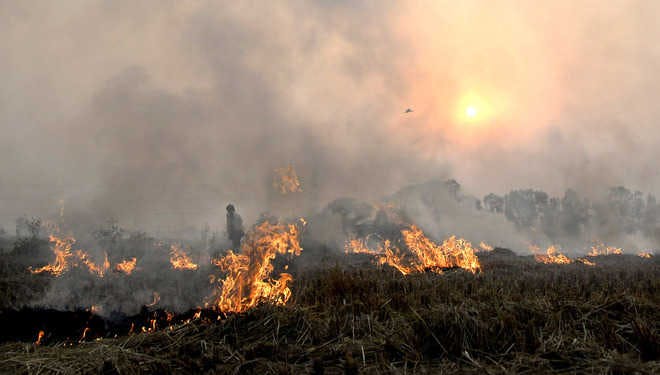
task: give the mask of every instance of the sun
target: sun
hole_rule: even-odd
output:
[[[457,100],[455,104],[455,118],[458,125],[463,125],[471,127],[471,128],[489,126],[492,122],[494,114],[494,107],[492,101],[488,99],[484,94],[473,91],[468,91],[457,97]]]
[[[468,105],[465,109],[465,115],[469,118],[476,118],[476,117],[478,114],[478,109],[473,105]]]

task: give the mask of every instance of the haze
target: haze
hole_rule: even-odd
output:
[[[216,228],[223,225],[225,204],[233,201],[249,223],[264,211],[306,212],[342,195],[374,200],[407,184],[454,177],[470,192],[479,195],[522,187],[540,188],[558,195],[568,187],[593,195],[617,184],[657,194],[660,107],[656,102],[660,88],[659,5],[651,1],[445,1],[289,1],[285,3],[200,1],[0,1],[0,224],[9,230],[18,216],[54,216],[63,205],[68,214],[103,219],[112,217],[130,226],[156,231],[209,223]],[[274,169],[293,165],[304,187],[301,199],[281,198],[271,186]],[[480,117],[465,122],[466,105],[474,105]]]

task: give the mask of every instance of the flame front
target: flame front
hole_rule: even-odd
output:
[[[602,243],[599,243],[592,246],[591,250],[588,254],[588,256],[596,256],[615,255],[619,255],[623,254],[623,250],[620,248],[615,247],[611,246],[607,246]]]
[[[551,264],[569,264],[573,262],[570,259],[558,250],[556,246],[552,245],[553,246],[548,247],[545,254],[539,254],[539,248],[536,246],[530,246],[530,250],[535,254],[535,260],[540,263]]]
[[[452,236],[445,240],[442,244],[438,246],[425,236],[421,229],[412,224],[409,229],[402,230],[403,239],[408,248],[416,257],[414,264],[414,268],[419,271],[447,268],[458,267],[468,270],[473,273],[477,272],[480,268],[480,264],[471,243],[463,239]]]
[[[375,249],[369,249],[367,245],[367,240],[363,239],[353,238],[355,239],[350,239],[346,242],[345,247],[345,253],[347,254],[352,253],[357,254],[380,255],[383,253],[379,248]]]
[[[380,265],[387,264],[395,268],[403,274],[407,275],[413,272],[412,268],[403,264],[403,257],[398,250],[392,246],[390,240],[384,240],[382,244],[383,245],[379,245],[378,250],[382,252],[383,255],[377,260]]]
[[[189,255],[184,252],[178,244],[171,245],[170,260],[171,265],[174,269],[187,270],[196,270],[199,266],[193,262]]]
[[[284,168],[280,168],[276,169],[273,181],[273,187],[281,193],[281,194],[285,195],[289,193],[301,192],[302,190],[300,182],[298,178],[297,174],[292,165],[287,166],[289,167]]]
[[[346,242],[345,247],[345,253],[364,254],[375,256],[377,265],[382,265],[386,264],[399,270],[402,274],[407,275],[413,272],[413,269],[409,266],[405,265],[403,257],[400,252],[396,247],[393,247],[390,240],[385,240],[377,244],[375,249],[370,249],[367,244],[368,236],[367,239],[351,239]]]
[[[472,246],[469,241],[451,236],[440,245],[433,243],[415,224],[406,229],[401,230],[403,242],[412,255],[407,257],[387,239],[378,243],[375,249],[370,249],[367,245],[367,239],[352,239],[346,242],[345,253],[359,253],[372,255],[377,257],[377,263],[381,265],[387,264],[395,268],[405,275],[415,272],[423,272],[429,270],[440,273],[443,268],[459,267],[474,273],[480,269],[480,264]]]
[[[229,249],[225,256],[219,259],[214,259],[212,263],[228,274],[223,280],[219,280],[221,287],[216,291],[214,305],[222,312],[241,312],[253,307],[262,302],[267,302],[279,305],[285,304],[291,296],[291,291],[287,285],[293,278],[289,273],[281,273],[278,279],[272,279],[270,276],[273,270],[272,260],[279,254],[299,256],[302,250],[299,241],[300,233],[297,225],[272,224],[267,221],[248,232],[241,247],[241,253],[235,253]]]
[[[95,263],[87,252],[79,249],[72,252],[73,244],[77,241],[71,236],[59,237],[55,235],[50,235],[49,240],[52,244],[52,250],[55,255],[55,260],[51,263],[36,269],[29,268],[30,272],[34,274],[47,272],[55,276],[60,276],[72,267],[78,267],[83,265],[93,274],[99,277],[104,277],[111,266],[106,252],[104,255],[104,260],[99,264]],[[125,260],[119,263],[115,266],[115,270],[129,275],[134,269],[137,261],[135,257],[130,260]]]

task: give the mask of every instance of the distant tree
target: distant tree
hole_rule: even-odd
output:
[[[564,234],[574,237],[578,237],[583,231],[588,218],[588,205],[580,199],[576,191],[569,189],[567,189],[561,201],[560,226]]]
[[[27,236],[28,231],[27,228],[27,219],[24,217],[20,217],[15,220],[15,225],[16,237],[22,237]]]
[[[610,213],[614,215],[613,219],[619,227],[623,229],[627,233],[633,233],[640,229],[644,213],[646,206],[643,193],[639,191],[632,191],[622,186],[610,188],[608,196],[608,205]]]
[[[548,201],[548,196],[545,192],[529,189],[524,190],[514,190],[505,196],[505,214],[508,219],[520,227],[532,227],[537,225],[540,214],[547,205]]]
[[[561,210],[560,199],[556,198],[549,198],[548,203],[542,211],[540,220],[541,222],[541,228],[544,234],[546,234],[549,238],[554,239],[561,235],[560,222],[560,218]]]
[[[444,182],[447,190],[451,196],[457,199],[458,199],[461,186],[455,179],[450,179]]]
[[[108,249],[115,249],[119,241],[125,235],[125,230],[118,224],[117,220],[112,218],[107,220],[106,225],[96,230],[93,234],[96,239],[100,244]]]
[[[214,230],[211,234],[209,241],[209,249],[214,256],[218,251],[219,242],[220,235],[218,231]]]
[[[490,193],[484,197],[483,200],[484,205],[487,210],[494,213],[504,213],[504,198],[500,196],[496,195],[492,193]]]
[[[656,199],[653,195],[649,194],[646,199],[646,203],[641,224],[641,229],[644,235],[648,237],[653,237],[657,231],[659,222],[660,222],[658,216],[660,212]]]
[[[31,238],[37,238],[39,235],[41,231],[42,222],[40,218],[33,218],[29,220],[28,225],[28,230]]]
[[[622,186],[618,186],[609,189],[608,196],[608,203],[610,207],[614,209],[619,216],[624,217],[627,215],[627,211],[629,211],[629,203],[632,198],[632,192],[626,188]]]
[[[205,250],[208,247],[209,243],[209,239],[210,227],[208,223],[205,223],[201,230],[201,238],[202,246]]]
[[[25,217],[21,217],[16,220],[16,238],[13,247],[13,251],[15,254],[28,255],[33,256],[38,253],[40,240],[39,238],[42,223],[40,218],[35,217],[28,219]]]

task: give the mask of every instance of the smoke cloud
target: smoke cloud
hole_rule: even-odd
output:
[[[309,212],[342,195],[372,200],[393,193],[406,184],[453,177],[476,196],[530,185],[559,196],[568,187],[593,195],[615,184],[657,193],[658,173],[654,167],[660,135],[656,127],[660,109],[654,102],[660,87],[660,50],[652,41],[660,32],[657,3],[633,0],[535,3],[475,1],[449,2],[293,1],[284,3],[144,1],[119,1],[68,1],[64,3],[0,1],[0,75],[0,223],[9,228],[16,217],[56,215],[63,206],[66,215],[83,223],[113,217],[128,226],[166,232],[200,227],[206,221],[221,229],[226,202],[234,202],[248,223],[265,210],[287,215]],[[274,169],[294,165],[304,191],[294,197],[281,195],[271,187]],[[483,103],[483,116],[470,123],[462,118],[464,101],[472,97]]]

